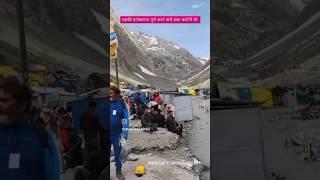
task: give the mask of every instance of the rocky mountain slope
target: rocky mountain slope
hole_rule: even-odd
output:
[[[119,45],[118,51],[119,73],[119,77],[130,81],[134,80],[138,84],[140,83],[149,84],[167,89],[170,88],[175,88],[177,85],[173,82],[167,78],[161,77],[155,73],[155,69],[152,58],[148,56],[147,52],[138,45],[131,34],[123,24],[121,24],[119,18],[111,8],[111,15],[116,19],[115,24],[115,30],[117,34]],[[111,62],[110,69],[111,74],[115,75],[115,66],[113,62]]]
[[[215,12],[213,17],[214,29],[213,33],[215,38],[214,44],[215,53],[215,57],[227,59],[244,59],[250,56],[279,39],[290,30],[299,11],[294,4],[287,0],[217,0],[213,2],[213,11]]]
[[[262,49],[257,49],[253,51],[253,54],[239,58],[242,63],[224,69],[220,74],[225,78],[236,77],[246,77],[253,81],[256,81],[256,84],[260,86],[272,87],[276,85],[285,85],[283,84],[292,85],[302,83],[315,83],[315,77],[319,76],[319,72],[316,71],[319,60],[319,52],[320,46],[319,42],[320,26],[320,5],[319,1],[314,0],[305,4],[305,8],[298,12],[297,15],[292,17],[290,21],[290,25],[287,30],[282,33],[278,33],[270,31],[270,35],[267,39],[271,42],[264,44],[261,40]],[[277,36],[274,40],[270,41],[270,37]],[[274,27],[280,29],[279,25]],[[315,66],[312,69],[311,66]]]
[[[62,69],[75,72],[81,76],[85,77],[94,72],[101,73],[106,73],[105,69],[106,65],[105,61],[106,55],[103,45],[105,36],[97,19],[95,13],[100,14],[104,14],[105,0],[92,1],[86,0],[81,1],[69,0],[24,0],[25,18],[26,42],[29,60],[29,64],[36,63],[41,63],[47,65],[52,71]],[[18,29],[17,25],[15,0],[1,0],[0,5],[0,44],[1,42],[0,52],[3,62],[7,64],[18,65],[19,61],[18,51],[19,45]]]
[[[115,17],[115,30],[117,34],[119,43],[118,53],[119,67],[119,71],[122,75],[136,79],[140,82],[147,83],[152,83],[152,84],[166,89],[176,87],[178,82],[188,79],[203,70],[204,65],[196,58],[190,54],[187,50],[173,42],[171,42],[160,37],[148,35],[142,32],[129,32],[127,28],[122,24],[120,23],[119,18],[111,8],[111,16]],[[112,62],[112,66],[114,67]]]
[[[160,76],[168,78],[174,80],[183,80],[189,78],[192,73],[197,72],[201,69],[202,65],[197,58],[193,57],[187,50],[181,47],[175,43],[156,36],[151,36],[146,34],[142,32],[130,32],[136,43],[140,47],[141,47],[152,60],[154,67],[154,73]]]

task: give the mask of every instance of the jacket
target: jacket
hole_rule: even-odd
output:
[[[129,111],[126,104],[121,100],[119,99],[115,100],[111,100],[110,103],[110,123],[109,121],[110,127],[110,135],[112,136],[117,135],[121,135],[125,137],[126,139],[128,136],[128,129],[126,128],[129,128]]]
[[[48,133],[46,146],[42,141],[41,138],[34,127],[34,124],[29,121],[24,121],[18,124],[12,125],[0,125],[0,171],[1,179],[8,180],[22,179],[25,180],[60,180],[60,170],[58,154],[54,140],[52,134]],[[9,167],[11,161],[11,169]]]

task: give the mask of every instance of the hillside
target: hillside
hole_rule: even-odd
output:
[[[168,89],[177,87],[177,82],[184,80],[196,73],[200,72],[203,66],[201,63],[186,50],[175,43],[159,37],[148,35],[142,32],[129,32],[125,26],[119,22],[119,18],[111,8],[111,16],[116,17],[115,30],[117,34],[119,43],[118,55],[119,65],[119,73],[125,77],[129,77],[143,83],[151,84],[155,86]],[[114,64],[112,63],[110,68],[114,69]],[[111,73],[114,73],[111,69]]]
[[[278,82],[279,85],[284,81],[290,81],[292,85],[294,79],[296,84],[301,83],[307,83],[308,77],[312,69],[313,73],[320,73],[316,71],[319,60],[320,39],[320,13],[317,13],[307,21],[292,32],[288,34],[283,38],[247,59],[240,67],[228,69],[222,73],[225,76],[239,77],[239,76],[252,78],[250,79],[259,81],[260,79],[273,78],[281,77],[282,81],[272,80],[268,82]],[[297,74],[294,76],[285,75],[294,70],[299,71],[299,76],[307,76],[298,81],[299,77],[295,78]],[[305,68],[310,66],[311,63],[315,69]]]
[[[158,76],[166,77],[173,80],[183,80],[189,77],[192,73],[197,72],[202,68],[202,65],[197,58],[193,57],[187,50],[173,42],[171,42],[160,37],[148,35],[142,32],[130,32],[135,41],[138,46],[142,48],[151,59],[153,63],[154,69],[155,74],[160,75]]]
[[[168,88],[174,88],[178,85],[166,78],[158,76],[159,75],[155,74],[153,62],[152,60],[143,49],[138,46],[133,38],[130,33],[124,25],[120,23],[119,18],[114,12],[113,9],[110,10],[111,16],[114,16],[116,20],[115,25],[115,30],[117,34],[118,38],[119,46],[118,51],[119,73],[119,77],[129,80],[133,80],[138,83],[142,83],[149,84],[153,85],[157,87]],[[113,62],[112,61],[110,68],[111,75],[115,75],[115,66]]]
[[[105,64],[106,54],[103,47],[103,43],[104,34],[93,12],[103,14],[103,7],[105,1],[101,0],[93,2],[87,0],[79,2],[74,0],[56,1],[46,0],[42,1],[24,0],[25,18],[26,40],[28,55],[30,64],[35,63],[41,63],[47,65],[53,71],[59,68],[75,72],[83,77],[85,77],[94,72],[101,73],[105,73]],[[1,42],[0,53],[3,58],[3,63],[16,65],[19,59],[18,54],[19,43],[17,21],[15,11],[15,1],[7,0],[2,0],[0,4],[0,44]],[[92,42],[90,47],[83,39]],[[80,14],[82,18],[78,18]]]
[[[258,51],[271,44],[280,38],[290,30],[294,23],[299,11],[295,4],[292,3],[288,0],[273,0],[269,1],[265,0],[218,0],[213,2],[213,11],[215,12],[213,16],[214,29],[213,33],[215,38],[214,42],[215,58],[222,58],[225,60],[236,59],[236,60],[248,58]]]
[[[320,15],[319,13],[320,7],[319,1],[315,1],[306,2],[297,14],[291,18],[290,23],[286,32],[278,33],[275,31],[270,31],[270,36],[267,38],[278,36],[271,41],[272,43],[263,44],[263,40],[261,43],[263,48],[254,50],[252,55],[236,59],[241,62],[219,70],[219,74],[225,78],[234,78],[245,77],[254,82],[257,86],[272,87],[278,85],[312,84],[316,84],[315,77],[319,76],[318,66],[319,58],[319,52],[320,46],[319,42],[320,34]]]

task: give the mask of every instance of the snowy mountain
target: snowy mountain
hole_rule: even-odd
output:
[[[160,37],[148,35],[142,32],[130,32],[131,37],[132,37],[139,48],[147,54],[151,59],[154,65],[154,73],[160,76],[169,78],[169,79],[177,81],[188,79],[192,73],[200,71],[203,64],[196,58],[190,53],[187,50],[173,42],[164,39]]]
[[[197,60],[203,65],[205,65],[209,60],[209,58],[208,57],[204,57],[200,58],[198,56]]]

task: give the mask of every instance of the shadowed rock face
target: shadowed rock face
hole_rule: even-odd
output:
[[[224,57],[228,59],[244,59],[248,57],[279,39],[284,34],[291,29],[291,27],[299,13],[298,9],[288,0],[278,0],[280,1],[273,0],[269,1],[265,0],[218,0],[213,2],[214,13],[213,17],[214,29],[213,33],[216,40],[214,44],[215,54],[216,57]]]
[[[50,70],[54,71],[58,68],[63,69],[73,69],[82,75],[86,75],[92,72],[97,72],[102,73],[106,65],[105,60],[105,55],[94,48],[87,43],[81,40],[73,34],[74,32],[90,40],[103,49],[104,43],[104,34],[96,18],[92,12],[92,10],[99,13],[104,14],[104,0],[91,1],[85,0],[81,1],[69,0],[56,0],[52,1],[48,0],[24,0],[25,27],[26,31],[26,40],[30,63],[39,62],[43,63],[48,66]],[[10,49],[18,49],[19,45],[18,36],[18,31],[16,15],[16,5],[15,0],[2,0],[0,3],[0,12],[1,34],[0,41],[3,45],[0,48],[0,54],[5,54],[7,62],[14,64],[15,60],[19,58],[17,53],[13,53]]]
[[[241,1],[244,7],[237,10],[228,5],[217,4],[217,15],[214,22],[216,24],[215,35],[217,40],[215,44],[218,63],[229,62],[230,66],[225,65],[219,73],[223,78],[244,77],[256,82],[255,85],[262,86],[273,87],[277,85],[307,83],[314,84],[314,77],[319,75],[318,66],[319,52],[316,50],[320,48],[319,38],[320,2],[315,0],[305,1],[304,8],[297,11],[293,11],[287,1],[270,1],[269,5],[264,4],[269,1],[260,0],[255,2],[251,1]],[[250,14],[255,16],[253,19],[249,20]],[[243,20],[248,20],[249,24],[245,24]],[[243,15],[235,16],[238,12]],[[237,0],[231,0],[230,2],[234,2]]]

